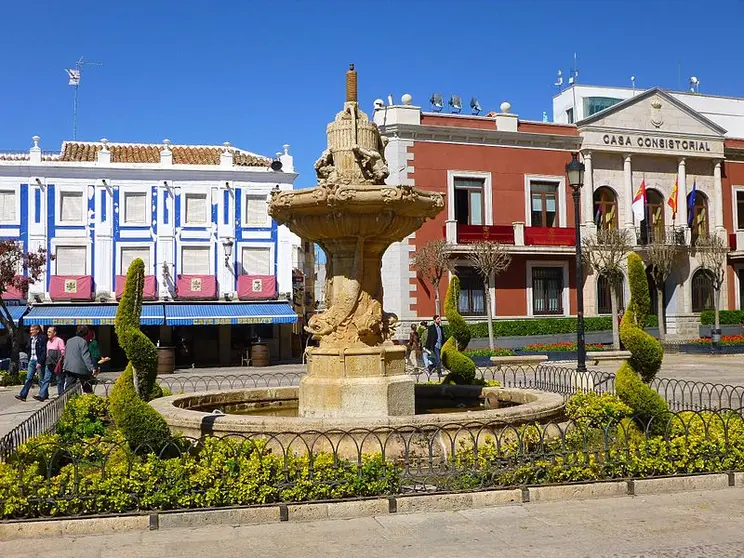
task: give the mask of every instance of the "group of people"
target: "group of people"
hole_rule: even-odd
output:
[[[436,370],[440,377],[442,368],[441,361],[441,349],[444,343],[444,333],[441,324],[441,318],[438,314],[433,317],[433,323],[429,326],[426,321],[422,321],[419,326],[412,324],[407,344],[407,356],[410,364],[415,368],[419,367],[418,358],[421,355],[424,367],[430,373]]]
[[[39,394],[32,397],[39,401],[46,401],[49,397],[49,389],[52,379],[56,377],[57,391],[59,395],[76,382],[81,382],[84,393],[93,392],[92,380],[100,372],[100,365],[109,358],[101,358],[99,347],[93,330],[84,325],[76,327],[76,335],[65,342],[58,335],[56,327],[48,326],[46,336],[39,325],[32,325],[29,329],[29,338],[26,344],[26,356],[28,360],[26,378],[20,393],[14,398],[25,402],[36,376],[40,386]]]

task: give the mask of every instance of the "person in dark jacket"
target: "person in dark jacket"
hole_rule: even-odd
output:
[[[438,315],[434,315],[434,322],[428,329],[426,340],[426,349],[430,354],[430,361],[429,370],[430,372],[436,369],[436,370],[441,377],[441,349],[444,343],[444,333],[441,324],[441,317]]]
[[[32,325],[29,329],[30,336],[26,346],[29,360],[28,364],[26,380],[20,392],[15,398],[25,402],[34,380],[34,376],[38,374],[38,381],[41,382],[44,373],[46,362],[46,351],[47,339],[45,335],[41,333],[41,328],[37,325]]]
[[[81,325],[76,328],[76,336],[67,341],[65,352],[64,366],[63,367],[65,375],[65,390],[76,381],[81,381],[84,393],[93,393],[91,382],[92,378],[97,365],[92,361],[86,337],[88,336],[88,326]]]

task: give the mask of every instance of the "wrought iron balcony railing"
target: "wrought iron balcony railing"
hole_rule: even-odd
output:
[[[686,231],[687,227],[677,226],[647,226],[643,225],[635,228],[636,236],[636,243],[643,246],[655,243],[660,243],[681,246],[686,246]]]

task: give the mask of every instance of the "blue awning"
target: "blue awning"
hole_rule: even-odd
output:
[[[23,325],[114,325],[118,305],[108,304],[86,304],[82,305],[68,304],[55,304],[40,306],[36,305],[32,307],[28,315],[23,318]],[[139,324],[154,326],[163,325],[163,304],[144,304]]]
[[[200,303],[171,303],[165,304],[165,324],[170,326],[185,325],[220,325],[297,323],[298,317],[288,302],[284,301],[254,302],[231,302],[198,304]]]
[[[27,309],[27,305],[13,305],[7,304],[6,306],[8,310],[13,321],[17,324],[19,323],[19,320]],[[5,330],[4,326],[0,321],[0,330]]]

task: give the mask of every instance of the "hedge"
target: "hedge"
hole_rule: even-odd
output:
[[[494,332],[497,337],[514,337],[559,334],[575,333],[577,329],[577,322],[576,317],[570,318],[541,318],[517,320],[494,321]],[[585,332],[612,331],[612,318],[607,316],[589,317],[584,319]],[[488,322],[479,322],[468,324],[472,338],[488,338]],[[646,327],[658,327],[657,315],[648,315],[646,321]],[[443,327],[445,336],[450,336],[449,323]]]
[[[721,310],[719,314],[720,322],[721,325],[739,325],[744,323],[744,310]],[[715,314],[714,310],[706,310],[701,313],[701,325],[708,326],[713,326],[715,323]]]
[[[445,312],[450,330],[452,334],[444,344],[441,350],[441,357],[443,366],[448,369],[449,373],[443,382],[447,383],[452,382],[456,384],[471,384],[475,378],[476,367],[473,360],[461,352],[466,349],[471,337],[471,333],[466,323],[458,311],[457,304],[460,293],[459,277],[453,276],[448,287],[445,299]]]

